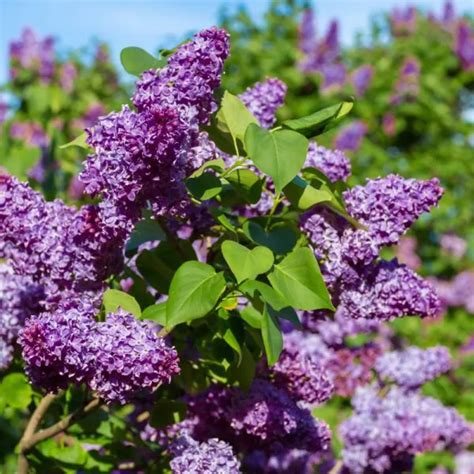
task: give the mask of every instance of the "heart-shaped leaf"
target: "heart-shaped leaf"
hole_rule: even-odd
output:
[[[178,324],[200,318],[204,316],[212,310],[226,286],[225,280],[222,272],[216,273],[213,267],[207,264],[195,261],[191,261],[183,263],[176,272],[171,282],[169,290],[169,299],[167,300],[166,311],[167,328]]]
[[[273,254],[268,248],[259,246],[251,250],[236,242],[228,240],[222,243],[222,252],[225,260],[239,283],[247,279],[253,279],[260,274],[267,272],[272,267],[274,260]]]
[[[186,185],[191,194],[196,198],[203,201],[210,199],[218,195],[222,188],[222,185],[219,179],[213,174],[209,172],[204,172],[198,176],[189,178],[186,181]]]
[[[271,306],[265,304],[263,314],[261,332],[267,359],[269,366],[274,365],[278,360],[283,347],[283,339],[277,315]]]
[[[316,189],[299,176],[296,176],[284,189],[284,193],[290,202],[301,210],[305,210],[309,209],[317,204],[324,202],[331,202],[333,199],[333,195],[330,191],[321,189]]]
[[[326,309],[334,310],[331,300],[320,271],[319,266],[315,258],[313,253],[308,247],[296,249],[275,266],[273,271],[267,276],[274,289],[282,295],[291,306],[297,309],[307,310]]]
[[[308,147],[308,140],[302,135],[296,132],[289,130],[279,130],[271,132],[255,124],[250,124],[247,129],[245,135],[245,146],[248,154],[257,167],[272,178],[275,186],[276,192],[280,193],[284,186],[288,184],[298,173],[304,164],[306,158]]]

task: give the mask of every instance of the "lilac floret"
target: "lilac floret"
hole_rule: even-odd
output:
[[[417,347],[410,347],[404,350],[391,352],[382,355],[377,361],[375,367],[376,371],[383,377],[391,380],[397,383],[397,385],[411,389],[416,388],[450,370],[452,364],[450,355],[448,349],[442,346],[438,346],[424,350]]]
[[[174,456],[170,463],[173,474],[236,474],[240,472],[240,463],[234,454],[231,446],[227,443],[216,438],[212,438],[204,442],[200,443],[186,435],[178,437],[171,447]]]
[[[286,84],[280,80],[275,78],[270,78],[262,82],[257,83],[251,87],[247,88],[246,91],[239,95],[240,98],[246,106],[253,114],[257,119],[262,127],[269,128],[275,123],[275,116],[276,112],[283,104],[287,90]]]
[[[349,160],[341,150],[331,150],[318,145],[314,142],[310,142],[305,164],[306,167],[315,167],[322,171],[328,177],[331,182],[335,182],[339,180],[346,181],[351,173],[351,165]]]

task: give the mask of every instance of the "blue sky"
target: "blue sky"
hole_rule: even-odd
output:
[[[23,27],[29,25],[42,35],[51,34],[58,39],[58,50],[65,50],[85,45],[93,37],[106,41],[111,45],[113,57],[116,62],[120,51],[123,47],[132,45],[139,46],[152,51],[158,46],[171,46],[174,39],[179,39],[188,32],[215,24],[220,9],[224,4],[230,7],[245,4],[256,19],[260,18],[269,4],[269,0],[0,0],[0,84],[7,79],[7,57],[8,45],[11,40],[18,37]],[[341,36],[345,44],[349,44],[356,32],[366,29],[371,15],[396,5],[401,6],[410,3],[439,12],[445,0],[421,0],[409,2],[402,0],[324,0],[313,0],[317,15],[318,28],[324,29],[332,17],[337,17],[341,24]],[[456,0],[455,4],[458,11],[474,11],[474,0]]]

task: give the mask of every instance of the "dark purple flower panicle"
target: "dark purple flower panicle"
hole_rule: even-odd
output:
[[[376,362],[375,368],[381,377],[394,381],[398,385],[410,389],[417,388],[451,369],[452,362],[448,349],[442,345],[424,350],[417,347],[410,347],[404,350],[385,353]]]
[[[54,41],[52,37],[47,37],[43,39],[38,39],[33,31],[29,28],[25,28],[22,33],[20,40],[11,42],[10,47],[10,60],[11,64],[10,77],[14,80],[22,69],[25,69],[37,73],[45,83],[50,82],[54,74]]]
[[[340,301],[338,309],[344,317],[357,319],[362,318],[389,321],[395,318],[407,316],[433,317],[439,314],[441,309],[441,304],[432,285],[405,266],[400,264],[395,260],[389,261],[382,261],[368,267],[362,271],[359,279],[354,283],[345,285],[340,295]]]
[[[28,318],[18,340],[22,347],[27,373],[34,384],[47,390],[54,392],[72,383],[78,385],[84,383],[106,401],[124,403],[142,392],[151,393],[161,384],[169,384],[172,376],[179,372],[177,352],[156,335],[156,330],[151,323],[138,320],[131,315],[121,310],[114,314],[110,314],[105,322],[96,322],[95,317],[96,310],[91,306],[72,299],[66,303],[62,303],[55,312],[42,314]]]
[[[170,463],[173,474],[187,474],[191,473],[200,474],[236,474],[240,472],[240,463],[234,454],[231,446],[225,442],[213,437],[205,442],[200,443],[186,435],[178,437],[171,447],[171,450],[174,456]]]
[[[424,397],[415,392],[406,393],[401,388],[393,387],[383,396],[379,396],[375,385],[359,389],[352,401],[355,413],[340,426],[340,433],[345,445],[342,453],[345,468],[351,473],[358,474],[369,472],[403,472],[411,469],[414,455],[428,451],[440,451],[446,449],[459,449],[469,444],[473,438],[472,430],[464,419],[452,408],[445,407],[433,398]]]
[[[276,364],[269,368],[269,372],[271,379],[276,386],[286,389],[293,398],[312,404],[320,404],[330,399],[332,395],[334,387],[324,366],[316,358],[303,353],[290,344],[287,344]]]
[[[89,380],[94,369],[94,358],[88,349],[89,340],[95,324],[93,308],[73,301],[63,305],[54,313],[45,313],[29,318],[20,334],[19,341],[26,366],[26,372],[33,384],[50,392],[56,392],[60,389],[66,388],[69,383],[80,384]]]
[[[372,82],[374,71],[372,66],[368,64],[359,67],[352,72],[351,77],[351,82],[354,88],[357,97],[362,97],[365,93]]]
[[[109,314],[105,322],[96,324],[93,335],[88,342],[88,349],[96,359],[94,372],[89,383],[90,388],[95,391],[100,397],[109,402],[117,401],[123,404],[142,392],[151,393],[162,384],[169,384],[172,377],[179,372],[178,357],[175,349],[167,345],[164,340],[156,335],[156,329],[151,321],[139,321],[132,315],[121,310],[114,314]]]
[[[351,173],[351,164],[349,160],[342,151],[336,150],[331,150],[319,145],[314,142],[310,142],[306,159],[305,167],[314,167],[319,169],[328,177],[330,181],[335,182],[339,180],[346,181]]]
[[[247,88],[247,90],[238,96],[257,119],[262,127],[269,128],[274,124],[276,119],[275,115],[277,110],[283,105],[287,89],[286,84],[280,80],[275,78],[270,78],[262,82],[257,83],[251,87]]]
[[[331,93],[340,89],[343,87],[346,81],[346,67],[342,64],[338,63],[336,64],[331,64],[323,66],[320,71],[322,75],[323,80],[321,86],[321,93],[326,94]]]
[[[467,20],[460,20],[457,25],[455,33],[455,51],[461,63],[463,69],[467,71],[474,69],[474,32]]]
[[[208,123],[210,115],[217,107],[212,93],[219,85],[225,59],[229,52],[228,36],[225,31],[213,28],[201,32],[190,42],[182,46],[169,58],[167,66],[157,71],[151,70],[143,73],[137,85],[133,100],[138,112],[131,111],[128,107],[100,119],[97,125],[88,131],[88,142],[95,150],[95,154],[89,157],[81,177],[86,184],[86,192],[93,194],[101,193],[106,200],[119,204],[126,202],[128,207],[134,206],[140,209],[149,204],[156,215],[182,216],[190,204],[183,182],[184,178],[194,169],[193,150],[201,145],[198,125]]]
[[[334,139],[334,147],[343,151],[351,151],[355,152],[360,148],[362,141],[366,134],[368,130],[367,125],[363,121],[357,120],[351,123],[345,127],[338,133]]]
[[[314,18],[314,14],[313,9],[309,8],[304,10],[299,26],[298,30],[299,38],[299,47],[302,52],[309,55],[316,44],[316,35]]]
[[[352,188],[344,193],[344,199],[348,212],[361,223],[369,228],[368,232],[379,248],[384,245],[396,244],[399,239],[420,216],[438,204],[443,192],[438,179],[434,178],[426,181],[411,179],[406,179],[398,175],[389,175],[385,178],[368,179],[365,185]]]
[[[61,297],[62,290],[73,290],[77,292],[102,290],[104,280],[121,269],[123,258],[123,249],[125,241],[132,229],[131,222],[136,219],[134,208],[130,211],[123,206],[121,208],[105,203],[95,206],[85,206],[78,210],[67,206],[59,200],[46,202],[40,194],[34,191],[25,183],[18,182],[15,178],[3,175],[0,179],[0,257],[9,259],[16,274],[31,277],[34,282],[43,285],[47,298]]]
[[[413,99],[418,96],[420,87],[419,81],[420,81],[421,66],[419,60],[414,57],[410,57],[405,59],[405,60],[401,67],[398,79],[395,85],[393,94],[390,100],[392,105],[398,105],[407,100]]]
[[[390,19],[392,34],[395,36],[400,36],[412,34],[415,30],[416,26],[416,19],[417,13],[415,7],[409,6],[404,9],[397,8],[393,9],[390,15]]]

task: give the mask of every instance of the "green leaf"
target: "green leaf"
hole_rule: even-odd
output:
[[[181,323],[186,322],[203,317],[212,310],[226,286],[225,280],[222,272],[216,273],[213,267],[207,264],[195,261],[191,261],[183,263],[176,272],[171,282],[169,294],[169,298],[167,302],[167,327],[171,327]]]
[[[4,377],[0,385],[0,401],[4,404],[19,409],[26,409],[31,402],[33,391],[25,375],[21,373],[10,373]]]
[[[305,247],[297,249],[284,258],[280,263],[275,265],[273,271],[267,276],[273,287],[273,288],[281,294],[291,306],[297,309],[308,310],[325,309],[334,310],[331,300],[320,271],[319,266],[311,250]]]
[[[297,236],[292,228],[285,226],[276,226],[266,232],[257,222],[249,221],[245,222],[243,226],[243,230],[246,236],[255,243],[265,246],[272,250],[276,254],[284,254],[293,249],[297,241]]]
[[[252,327],[256,329],[260,329],[262,324],[262,317],[261,313],[252,306],[249,305],[244,308],[240,312],[242,319],[246,322]]]
[[[242,349],[241,345],[245,336],[243,326],[241,320],[235,317],[230,317],[227,321],[227,326],[228,326],[223,335],[224,341],[237,353],[239,357],[238,361],[240,365],[242,358]]]
[[[161,241],[166,239],[166,236],[162,228],[159,223],[153,219],[147,218],[138,222],[135,227],[126,245],[126,251],[128,252],[136,250],[140,247],[139,246],[147,242],[154,241]]]
[[[156,69],[166,65],[166,59],[159,60],[143,49],[138,47],[125,47],[120,54],[120,61],[125,70],[132,75],[139,76],[146,70],[151,69]]]
[[[310,115],[301,118],[288,120],[285,121],[281,124],[285,127],[298,132],[309,138],[311,138],[321,134],[332,128],[338,124],[342,118],[350,112],[354,104],[353,100],[348,100],[336,105],[325,108]]]
[[[219,158],[220,159],[216,159],[205,162],[204,164],[190,175],[190,178],[200,176],[207,169],[212,169],[216,171],[221,172],[225,169],[225,163],[223,159]]]
[[[222,133],[230,135],[234,141],[239,140],[243,143],[246,130],[249,124],[258,124],[257,120],[238,97],[225,90],[220,106],[220,108],[216,115],[217,127]]]
[[[122,308],[123,310],[133,314],[137,317],[141,317],[141,309],[138,303],[135,298],[128,294],[124,292],[118,290],[112,289],[108,289],[104,294],[103,299],[103,303],[106,313],[111,313],[116,312],[118,308]]]
[[[38,148],[21,147],[23,148],[13,148],[7,159],[0,162],[0,166],[6,169],[11,174],[22,180],[27,178],[28,172],[37,164],[41,157],[41,150]]]
[[[173,400],[161,399],[155,402],[150,418],[150,426],[157,428],[163,428],[173,424],[178,423],[184,419],[186,415],[186,403],[181,401]]]
[[[162,241],[158,247],[152,250],[145,250],[140,253],[137,259],[137,268],[149,284],[163,294],[168,294],[171,281],[176,271],[183,262],[187,260],[194,260],[196,257],[193,249],[190,243],[186,241],[175,241],[174,244],[168,241]]]
[[[268,304],[277,311],[278,317],[288,320],[296,327],[301,328],[301,323],[295,311],[292,307],[288,306],[288,302],[279,293],[266,283],[254,280],[248,280],[238,287],[244,293],[253,298],[257,292],[263,301]],[[255,314],[251,314],[250,316],[255,318]],[[257,314],[261,317],[260,313]]]
[[[73,140],[67,143],[60,146],[58,147],[61,149],[65,149],[70,147],[75,146],[88,150],[89,146],[86,141],[87,140],[87,136],[86,132],[83,132],[82,134],[77,137]]]
[[[245,136],[245,146],[249,156],[259,169],[270,176],[273,180],[277,194],[295,177],[302,167],[306,159],[308,147],[308,140],[301,134],[288,130],[279,130],[271,132],[252,123],[247,129]]]
[[[247,279],[253,279],[257,276],[270,270],[273,264],[274,260],[273,254],[268,248],[259,246],[252,249],[251,250],[240,244],[230,240],[228,240],[222,243],[222,252],[225,260],[239,283]]]
[[[237,194],[238,197],[250,204],[257,203],[260,199],[264,182],[264,180],[258,176],[252,171],[248,169],[236,169],[226,176],[225,178],[232,186],[231,190],[233,194]]]
[[[277,362],[283,347],[283,340],[277,316],[271,306],[265,304],[263,314],[261,332],[268,363],[270,366],[275,364]]]
[[[156,322],[162,326],[165,326],[166,322],[166,301],[161,303],[160,303],[149,306],[144,310],[142,314],[141,319],[145,319],[152,320]]]
[[[205,172],[195,177],[191,177],[186,180],[186,185],[191,194],[198,200],[203,201],[210,199],[218,195],[222,189],[222,185],[218,177],[213,174],[209,172]]]
[[[290,202],[301,210],[305,210],[309,209],[315,205],[324,202],[331,202],[334,196],[329,191],[317,189],[308,184],[305,180],[298,176],[296,176],[284,189],[284,193]]]
[[[236,369],[236,379],[239,383],[240,388],[245,391],[249,389],[252,383],[255,376],[256,368],[256,363],[252,355],[247,346],[243,345],[242,348],[242,357],[239,365]]]

